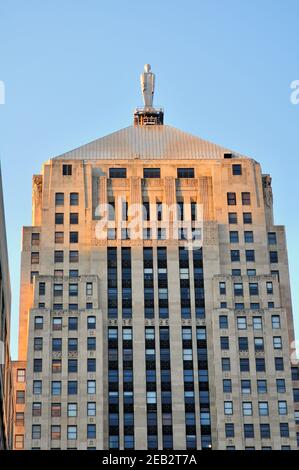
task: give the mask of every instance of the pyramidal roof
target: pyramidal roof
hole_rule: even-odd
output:
[[[224,153],[230,153],[239,158],[244,156],[225,148],[217,145],[170,126],[166,125],[150,125],[146,126],[130,126],[98,139],[54,158],[69,160],[75,159],[82,160],[98,160],[139,159],[163,160],[164,159],[223,159]]]

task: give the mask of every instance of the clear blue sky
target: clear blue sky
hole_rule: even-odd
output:
[[[290,103],[290,83],[299,77],[299,0],[154,0],[150,1],[122,0],[52,0],[47,2],[38,0],[2,0],[0,20],[0,79],[6,84],[6,105],[0,105],[0,155],[2,164],[13,300],[12,308],[13,356],[16,357],[21,226],[31,224],[31,178],[34,173],[39,173],[43,161],[132,123],[132,108],[141,104],[139,76],[145,62],[151,63],[157,78],[155,104],[164,106],[166,123],[251,156],[260,162],[265,173],[270,172],[273,178],[276,224],[286,224],[292,283],[294,314],[298,332],[299,280],[298,232],[299,170],[299,107]]]

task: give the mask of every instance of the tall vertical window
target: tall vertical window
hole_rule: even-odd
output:
[[[183,247],[179,247],[179,259],[180,281],[180,285],[181,307],[181,314],[182,318],[190,318],[191,316],[190,290],[189,267],[189,251]]]
[[[194,378],[193,361],[192,338],[192,327],[182,327],[182,338],[183,360],[184,384],[184,397],[185,411],[186,433],[186,449],[196,449],[196,432],[195,409],[195,395]],[[190,421],[192,424],[190,425]]]
[[[124,392],[123,399],[124,406],[123,410],[124,414],[124,449],[134,449],[134,410],[133,403],[134,399],[133,394],[134,387],[133,382],[133,336],[132,328],[125,327],[122,331],[123,364],[123,388]]]
[[[167,247],[157,247],[157,254],[158,276],[158,287],[159,309],[159,318],[168,318],[168,289],[167,266]]]
[[[153,248],[143,248],[143,257],[144,279],[144,312],[145,318],[154,318],[154,295],[153,272]]]
[[[163,449],[167,449],[169,450],[173,448],[173,439],[172,416],[172,399],[171,376],[170,351],[169,327],[160,327],[159,333],[160,345],[160,360],[161,382],[161,391],[162,413],[162,429]]]
[[[109,449],[119,449],[119,377],[118,346],[118,327],[109,327],[108,330],[108,391],[109,427]]]
[[[126,247],[121,247],[121,258],[122,280],[122,318],[132,318],[132,292],[131,269],[131,249]]]
[[[117,318],[118,314],[118,301],[117,278],[117,248],[113,247],[109,247],[107,250],[107,266],[108,274],[107,272],[108,286],[108,318]]]
[[[155,327],[145,327],[145,356],[146,378],[147,409],[146,407],[147,415],[147,440],[148,449],[152,450],[154,449],[158,449],[158,438],[157,415],[157,402],[156,398],[157,394],[156,373],[156,360],[155,337]]]

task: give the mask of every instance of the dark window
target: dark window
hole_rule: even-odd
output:
[[[256,358],[255,363],[256,361],[256,371],[259,372],[265,372],[266,370],[265,359],[263,358]]]
[[[62,351],[62,339],[60,338],[53,338],[52,341],[52,351],[60,351],[58,352]]]
[[[40,234],[38,233],[32,233],[31,236],[31,244],[34,245],[39,245],[40,239]]]
[[[68,395],[76,395],[77,393],[78,388],[77,381],[68,381]]]
[[[232,423],[226,423],[225,426],[225,432],[226,438],[233,438],[235,435],[234,428],[234,424]]]
[[[220,315],[219,318],[219,328],[226,329],[224,328],[228,328],[228,317],[225,315]]]
[[[238,231],[230,231],[229,236],[230,234],[230,243],[239,243],[239,235]]]
[[[283,371],[284,369],[284,363],[283,358],[279,357],[275,357],[275,370],[278,371]]]
[[[68,341],[68,349],[69,353],[71,351],[77,351],[78,349],[78,339],[76,338],[69,338]]]
[[[240,361],[240,371],[243,372],[248,372],[250,371],[250,367],[249,360],[248,358],[241,358]]]
[[[242,192],[242,205],[250,205],[251,203],[251,197],[249,192]]]
[[[278,252],[276,251],[270,251],[269,254],[270,263],[278,263]]]
[[[64,204],[64,193],[55,193],[55,205],[58,206],[63,206]]]
[[[220,342],[221,350],[229,350],[229,338],[227,337],[220,337]]]
[[[243,223],[246,224],[252,224],[252,213],[243,213]]]
[[[55,232],[55,243],[63,243],[64,241],[64,232]]]
[[[242,175],[242,165],[240,164],[233,164],[232,167],[232,174],[235,175]]]
[[[143,171],[143,178],[160,178],[160,168],[144,168]]]
[[[71,192],[73,193],[70,193],[70,206],[78,206],[79,204],[79,193],[75,192]]]
[[[289,427],[288,423],[280,423],[280,436],[283,437],[289,437]]]
[[[79,220],[79,216],[78,213],[70,213],[70,224],[78,224]]]
[[[249,262],[254,262],[255,260],[255,251],[253,250],[245,250],[246,261]]]
[[[39,264],[39,252],[32,252],[31,255],[31,264]]]
[[[245,243],[254,243],[254,240],[253,231],[245,231],[244,234],[244,239]]]
[[[96,372],[96,359],[94,358],[88,358],[87,361],[87,371],[90,372]]]
[[[72,165],[68,164],[63,164],[62,167],[62,172],[63,176],[68,176],[72,175]]]
[[[232,192],[228,192],[227,195],[227,204],[230,205],[236,205],[236,193]]]
[[[90,329],[95,329],[96,327],[96,317],[94,316],[88,316],[87,319],[87,329],[92,330]]]
[[[78,236],[79,238],[78,232],[70,232],[70,240],[69,238],[70,243],[78,243]]]
[[[78,366],[77,359],[68,359],[68,372],[71,373],[77,373],[78,369]]]
[[[39,295],[45,295],[45,282],[39,282]]]
[[[71,330],[74,331],[78,330],[78,318],[76,317],[69,317],[68,320],[68,328],[71,332]]]
[[[259,292],[258,283],[249,283],[249,292],[251,296],[254,295],[259,295]]]
[[[228,214],[228,218],[229,224],[237,224],[237,213],[233,212],[229,212]]]
[[[246,337],[239,337],[238,339],[239,351],[248,351],[248,338]]]
[[[270,425],[268,424],[260,424],[260,434],[262,439],[269,438],[271,437],[270,429]]]
[[[177,171],[177,178],[194,178],[194,168],[178,168]]]
[[[223,382],[223,393],[232,393],[232,384],[231,379],[224,379]]]
[[[254,428],[253,424],[244,424],[244,437],[247,438],[254,438]]]
[[[87,340],[87,350],[91,351],[95,351],[96,349],[96,337],[88,337]]]
[[[277,243],[277,237],[275,232],[269,232],[268,235],[268,244],[271,245],[276,245]]]
[[[299,368],[297,367],[292,367],[291,370],[292,376],[292,380],[295,381],[299,381]]]
[[[222,358],[222,371],[230,371],[230,358]]]
[[[36,318],[35,316],[34,323],[34,328],[35,330],[39,330],[43,329],[43,317],[37,316]]]
[[[240,251],[238,250],[231,250],[231,261],[234,262],[239,262],[240,260]]]
[[[69,254],[69,262],[73,262],[74,263],[79,261],[79,252],[77,251],[70,251]]]
[[[126,178],[127,176],[127,169],[125,168],[109,168],[109,178]]]
[[[42,359],[34,359],[33,371],[36,372],[42,372]]]
[[[63,225],[64,223],[64,214],[62,213],[55,213],[55,224],[58,225]]]

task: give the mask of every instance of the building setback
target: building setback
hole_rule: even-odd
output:
[[[10,341],[10,316],[11,300],[10,281],[8,261],[4,207],[2,185],[2,177],[0,172],[0,450],[5,450],[12,449],[13,445],[14,401],[13,385],[11,363],[9,343]]]
[[[20,370],[26,369],[25,429],[18,428],[18,436],[24,436],[25,449],[106,449],[111,448],[134,449],[297,449],[294,405],[290,351],[294,335],[286,243],[284,227],[273,224],[271,176],[262,174],[260,165],[254,160],[164,124],[163,110],[154,108],[151,100],[152,74],[148,65],[142,77],[145,105],[135,111],[133,125],[50,160],[43,165],[41,174],[33,177],[32,227],[23,227],[19,343]],[[136,219],[132,206],[145,208],[142,218]],[[189,244],[184,227],[200,242]],[[142,237],[135,236],[137,219]]]

